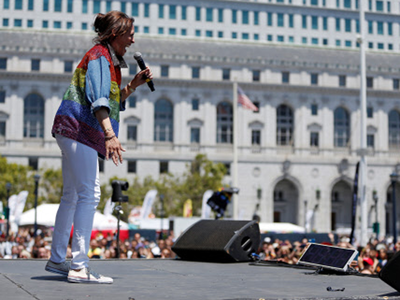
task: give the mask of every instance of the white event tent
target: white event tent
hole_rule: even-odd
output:
[[[280,222],[278,223],[259,223],[260,231],[262,233],[272,232],[279,233],[305,233],[305,228],[291,223]]]
[[[43,226],[53,227],[55,224],[55,219],[59,205],[60,204],[43,204],[37,207],[37,224]],[[93,230],[113,230],[117,229],[117,218],[112,215],[104,215],[97,211],[95,213],[93,225]],[[33,208],[23,213],[20,218],[18,226],[33,225],[35,220],[35,209]],[[120,229],[128,229],[128,225],[126,222],[120,221]]]

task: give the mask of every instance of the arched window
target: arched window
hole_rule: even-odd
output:
[[[24,100],[24,138],[44,138],[44,99],[37,94],[29,94]]]
[[[163,142],[173,142],[173,106],[168,100],[162,99],[155,103],[154,126],[154,141]]]
[[[389,125],[388,123],[389,131],[389,149],[399,149],[400,147],[400,114],[397,110],[392,110],[389,114]]]
[[[276,126],[277,130],[276,134],[277,144],[282,146],[291,145],[293,144],[293,126],[294,122],[293,113],[292,109],[286,105],[280,105],[277,109],[277,122]]]
[[[334,112],[334,146],[337,147],[347,147],[348,145],[349,140],[350,136],[350,123],[349,114],[344,108],[340,107],[338,107]]]
[[[288,222],[298,224],[299,220],[299,192],[296,186],[291,180],[284,179],[277,183],[273,191],[273,222]]]
[[[226,102],[222,102],[218,104],[217,109],[217,143],[233,144],[233,113],[232,106],[230,103]]]
[[[332,231],[340,229],[346,229],[351,228],[351,210],[347,209],[351,206],[352,192],[351,186],[346,181],[342,180],[334,185],[331,192],[331,229]]]

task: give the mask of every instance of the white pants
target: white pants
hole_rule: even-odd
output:
[[[62,153],[63,196],[57,213],[52,243],[51,256],[50,260],[56,263],[65,261],[66,255],[72,224],[74,224],[72,240],[72,252],[71,269],[81,269],[88,266],[89,259],[87,255],[89,248],[94,216],[95,211],[100,200],[100,193],[99,172],[97,151],[76,141],[67,138],[60,135],[56,135],[56,139]]]

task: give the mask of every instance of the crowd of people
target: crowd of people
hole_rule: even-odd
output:
[[[119,249],[117,246],[117,240],[114,235],[110,235],[104,236],[100,233],[91,239],[88,254],[89,258],[94,259],[110,259],[118,257],[122,259],[155,258],[159,258],[163,259],[176,257],[171,248],[174,242],[174,236],[171,234],[164,238],[154,241],[150,241],[141,236],[140,233],[135,233],[134,238],[119,242]],[[11,234],[6,238],[4,234],[0,234],[0,259],[32,259],[37,258],[46,259],[50,259],[51,243],[53,233],[51,229],[45,230],[38,230],[36,237],[33,237],[33,232],[27,229],[20,228],[16,234]],[[67,259],[72,258],[71,247],[71,242],[67,250]]]
[[[391,257],[398,251],[400,251],[400,242],[393,243],[385,240],[371,239],[371,241],[364,247],[357,249],[359,251],[358,255],[350,265],[355,271],[364,274],[374,275],[379,273]],[[289,264],[297,264],[303,252],[306,248],[309,242],[306,238],[301,241],[290,242],[289,240],[282,241],[277,239],[271,242],[270,238],[266,238],[262,243],[259,255],[261,260],[283,262]],[[348,237],[343,237],[335,244],[334,234],[329,234],[329,240],[321,243],[328,246],[334,246],[342,248],[354,249],[355,247],[349,243]]]
[[[119,257],[121,259],[148,259],[159,258],[163,259],[176,257],[171,248],[174,242],[174,236],[171,231],[171,234],[155,241],[151,241],[141,236],[140,233],[135,233],[133,239],[128,239],[119,242],[119,252],[117,246],[117,241],[114,235],[110,235],[104,236],[100,233],[95,237],[91,239],[88,255],[90,259],[111,259]],[[52,235],[52,230],[39,230],[37,236],[33,237],[32,231],[22,228],[15,234],[11,234],[7,239],[4,234],[0,234],[0,259],[32,259],[36,258],[45,259],[50,259],[50,254]],[[359,249],[359,255],[351,265],[356,271],[365,274],[378,274],[395,252],[400,251],[400,241],[394,244],[383,240],[373,239],[364,247]],[[290,242],[288,239],[283,241],[278,239],[272,240],[268,237],[261,242],[258,254],[260,260],[281,262],[289,264],[296,264],[309,242],[306,238],[300,241]],[[344,248],[354,248],[347,240],[346,236],[335,243],[333,234],[328,234],[330,241],[322,242],[326,245],[331,245]],[[67,251],[67,259],[72,257],[70,244]]]

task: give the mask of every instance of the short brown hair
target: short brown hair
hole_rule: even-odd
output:
[[[116,36],[120,36],[124,34],[131,29],[134,22],[134,18],[130,17],[124,13],[119,11],[111,11],[103,15],[102,13],[97,14],[96,18],[93,25],[95,31],[98,35],[94,40],[95,43],[105,44],[110,41]]]

